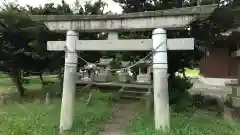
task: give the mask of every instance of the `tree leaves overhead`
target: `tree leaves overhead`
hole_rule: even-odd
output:
[[[0,46],[1,50],[0,55],[1,66],[8,71],[15,69],[15,70],[36,71],[42,71],[50,68],[45,65],[51,65],[51,61],[50,59],[54,56],[52,52],[47,52],[46,47],[47,40],[55,39],[56,41],[58,37],[58,34],[52,33],[46,28],[44,24],[32,21],[27,15],[32,12],[35,13],[45,13],[50,10],[48,4],[45,8],[33,8],[28,6],[29,9],[21,7],[18,5],[11,4],[9,5],[5,5],[0,13],[0,30],[1,36],[0,38],[1,42]],[[62,8],[58,7],[61,11],[65,8],[63,4]],[[58,61],[57,59],[54,61]]]
[[[28,16],[29,14],[38,15],[60,15],[79,14],[88,15],[99,14],[103,14],[103,10],[106,5],[107,4],[100,0],[94,3],[90,1],[86,2],[85,6],[81,6],[77,1],[73,11],[70,7],[64,0],[60,5],[55,5],[52,3],[48,3],[43,6],[35,7],[30,6],[22,7],[18,5],[13,3],[7,4],[2,8],[2,12],[0,12],[0,32],[2,35],[2,39],[4,44],[0,47],[5,47],[6,52],[1,54],[6,56],[4,57],[13,63],[16,63],[16,65],[12,64],[9,68],[13,65],[23,70],[44,70],[49,69],[49,65],[53,65],[57,68],[61,68],[63,66],[64,56],[64,52],[47,52],[46,45],[47,41],[52,40],[65,40],[67,36],[63,33],[54,33],[48,30],[43,23],[37,22],[32,21]],[[102,33],[80,33],[80,39],[97,39],[101,37]],[[93,57],[91,52],[81,52],[82,57],[90,61],[94,62],[98,60],[101,55],[101,53],[94,55],[96,57]],[[14,52],[18,52],[19,56],[15,53],[11,54],[10,58],[10,52]],[[35,64],[31,64],[35,61],[39,61]],[[52,60],[55,64],[50,64]],[[81,62],[80,62],[80,65],[86,64]],[[53,56],[58,55],[58,58]],[[6,59],[4,63],[7,63]],[[51,60],[52,58],[56,59]],[[49,64],[46,64],[47,61]]]
[[[43,6],[38,7],[34,7],[30,6],[22,7],[17,4],[13,3],[5,4],[0,12],[0,69],[10,74],[19,91],[21,96],[25,95],[24,94],[24,89],[21,83],[21,72],[36,72],[40,73],[48,71],[60,70],[64,65],[64,52],[48,52],[46,48],[47,41],[62,40],[66,40],[66,35],[59,33],[55,33],[48,30],[43,23],[39,22],[35,22],[31,20],[28,16],[29,14],[38,15],[58,15],[81,14],[87,15],[94,14],[103,14],[104,7],[106,4],[100,0],[98,2],[91,4],[88,3],[83,7],[79,5],[75,5],[75,10],[72,10],[68,4],[63,1],[60,5],[55,5],[52,3],[48,3]],[[92,54],[91,52],[81,52],[81,56],[89,61],[94,62],[100,58],[101,52]],[[102,33],[83,33],[79,35],[81,39],[96,39],[101,37]],[[81,62],[80,62],[81,65],[86,64]]]
[[[72,14],[73,12],[68,4],[63,0],[62,0],[62,4],[60,5],[58,5],[55,7],[54,3],[47,3],[42,7],[43,6],[37,7],[33,7],[29,5],[27,5],[27,10],[33,15],[63,15]]]
[[[135,12],[140,12],[151,11],[167,9],[174,8],[178,8],[183,6],[185,1],[183,0],[113,0],[116,2],[120,4],[124,11],[124,12],[128,13]]]
[[[173,31],[174,30],[168,30],[168,37],[171,38],[190,37],[194,37],[196,42],[196,46],[200,46],[205,45],[205,46],[213,44],[213,41],[226,38],[221,35],[221,33],[226,31],[234,27],[234,22],[233,5],[236,4],[230,3],[222,7],[213,12],[213,14],[209,17],[205,17],[202,19],[197,20],[191,24],[192,30],[188,32],[185,30],[181,31],[177,30]],[[221,6],[220,0],[192,0],[188,1],[174,0],[113,0],[118,3],[122,6],[125,13],[138,12],[153,11],[158,10],[169,9],[179,7],[193,6],[211,4],[220,4]],[[195,48],[195,51],[177,52],[175,51],[169,52],[169,73],[172,74],[179,70],[179,69],[193,65],[191,62],[199,60],[203,54],[199,49]],[[144,32],[141,34],[150,35],[148,38],[151,38],[151,32]]]
[[[232,40],[232,35],[226,35],[222,34],[232,29],[236,28],[240,26],[240,20],[237,19],[240,13],[239,7],[233,3],[229,3],[226,5],[221,6],[214,11],[210,17],[201,20],[197,20],[191,24],[191,29],[192,27],[191,34],[196,40],[197,40],[199,44],[204,43],[203,45],[207,46],[211,45],[215,45],[215,42],[217,42],[220,40]]]

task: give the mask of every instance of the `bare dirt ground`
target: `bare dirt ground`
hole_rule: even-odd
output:
[[[103,126],[103,131],[99,134],[102,135],[125,135],[124,129],[127,122],[134,118],[139,107],[139,102],[129,101],[122,101],[113,106],[116,108],[114,108],[115,110],[112,116]]]

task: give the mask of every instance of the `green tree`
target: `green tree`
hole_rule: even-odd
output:
[[[45,5],[47,7],[40,9],[35,8],[34,11],[29,5],[30,11],[26,8],[21,7],[18,5],[14,5],[14,3],[10,3],[9,5],[5,5],[0,13],[0,17],[1,19],[0,23],[1,27],[0,31],[1,37],[1,46],[0,44],[1,52],[0,57],[1,65],[1,69],[9,73],[13,81],[16,85],[20,94],[20,96],[24,96],[24,89],[22,85],[22,76],[21,71],[33,72],[37,72],[41,73],[47,70],[53,70],[57,68],[57,63],[61,63],[61,60],[59,60],[59,53],[56,54],[47,52],[46,47],[46,41],[53,39],[57,39],[62,36],[51,32],[46,28],[44,24],[40,23],[34,22],[26,15],[30,12],[40,13],[40,11],[44,12],[48,11],[49,7]],[[60,6],[57,7],[62,10],[61,11],[65,8],[59,8]]]
[[[51,32],[46,28],[44,24],[32,21],[28,16],[28,14],[39,15],[57,15],[80,14],[90,15],[93,14],[103,14],[103,10],[106,5],[103,1],[98,1],[93,4],[87,2],[83,8],[78,5],[74,5],[78,8],[77,12],[73,12],[69,5],[62,0],[62,4],[56,6],[52,3],[48,3],[43,6],[38,7],[34,7],[27,5],[26,7],[22,7],[14,3],[8,3],[3,6],[0,15],[0,35],[1,33],[0,42],[0,68],[11,75],[12,79],[16,85],[20,94],[20,96],[24,96],[24,89],[22,85],[22,71],[27,72],[39,72],[40,74],[47,71],[51,71],[55,70],[62,71],[64,59],[64,52],[47,52],[46,45],[47,41],[52,40],[65,40],[66,36],[65,34],[59,34]],[[91,62],[95,62],[101,55],[100,51],[94,58],[91,52],[81,52],[80,55],[85,59]],[[80,39],[98,39],[101,33],[80,33]],[[79,66],[86,64],[79,59],[80,63]]]
[[[233,13],[236,8],[238,2],[239,1],[235,0],[226,5],[220,7],[215,11],[213,13],[210,17],[206,17],[198,19],[191,24],[192,31],[182,30],[168,30],[168,38],[194,37],[196,41],[195,50],[193,51],[180,51],[182,52],[172,51],[168,52],[169,64],[169,69],[168,71],[170,75],[174,75],[175,72],[181,70],[185,67],[191,67],[196,66],[195,61],[199,61],[203,53],[201,50],[201,46],[211,44],[217,39],[221,38],[221,33],[226,31],[231,28],[235,28],[234,16],[237,16],[238,12]],[[220,4],[220,0],[192,0],[188,2],[183,1],[169,0],[139,0],[135,1],[129,0],[113,0],[119,4],[123,7],[123,12],[128,13],[137,12],[152,11],[172,8],[186,6],[190,6],[210,4]],[[147,32],[133,32],[134,34],[130,34],[131,32],[125,33],[121,33],[122,37],[127,38],[125,37],[138,38],[151,38],[151,31]],[[224,13],[224,17],[222,16]],[[205,34],[198,34],[203,33]],[[144,53],[141,54],[145,55]]]
[[[168,73],[170,74],[169,81],[170,103],[178,103],[182,100],[181,95],[185,95],[187,89],[191,87],[188,81],[182,79],[182,81],[175,77],[175,72],[179,71],[183,72],[186,67],[190,68],[198,66],[197,64],[200,59],[205,53],[200,48],[205,44],[212,44],[212,41],[222,37],[219,37],[220,33],[225,31],[233,27],[233,22],[232,7],[227,5],[222,6],[224,7],[220,7],[209,17],[205,17],[202,19],[197,19],[191,26],[191,31],[185,30],[168,30],[168,38],[194,37],[196,42],[195,45],[195,49],[192,51],[168,51],[168,65],[169,63]],[[169,9],[178,7],[191,6],[210,4],[216,4],[220,2],[219,0],[202,0],[204,1],[196,0],[192,0],[188,2],[183,1],[167,0],[113,0],[119,4],[123,7],[123,12],[127,13],[138,12],[153,11],[158,10]],[[122,37],[130,37],[130,35],[134,35],[134,36],[130,38],[138,38],[144,35],[144,38],[151,38],[151,32],[129,32],[127,33],[121,33]],[[140,54],[140,53],[133,52],[135,57],[136,56],[144,57],[144,53]],[[231,5],[232,3],[228,4]],[[131,33],[136,33],[132,34]]]
[[[154,1],[148,0],[140,0],[136,1],[126,0],[114,0],[114,1],[119,3],[122,7],[124,12],[128,13],[137,12],[152,11],[166,9],[178,7],[182,7],[183,3],[183,1],[162,0],[152,0]],[[197,50],[191,51],[186,51],[188,52],[182,51],[180,52],[176,51],[172,51],[168,52],[168,56],[169,60],[168,59],[169,67],[168,72],[170,76],[174,76],[176,71],[182,70],[186,67],[191,67],[194,65],[190,62],[195,61],[193,60],[197,58],[199,59],[201,53],[196,49]],[[132,38],[151,38],[151,31],[147,31],[149,32],[134,32],[136,34],[129,34],[133,32],[130,32],[121,33],[121,37],[125,38],[126,37],[130,36]],[[190,33],[186,30],[176,31],[172,30],[170,31],[169,29],[168,34],[168,38],[171,38],[190,37]],[[137,53],[133,56],[138,55],[139,57],[143,57],[145,56],[147,52],[138,53],[134,52],[130,52],[133,53]],[[193,54],[197,54],[198,55],[193,55]],[[125,53],[125,55],[129,55],[127,54]]]

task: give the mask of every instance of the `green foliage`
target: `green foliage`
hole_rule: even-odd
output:
[[[13,79],[19,91],[21,96],[24,96],[24,90],[21,83],[22,74],[21,73],[22,71],[29,72],[43,72],[46,70],[54,70],[59,68],[59,66],[63,59],[59,59],[59,53],[55,53],[47,52],[46,47],[47,40],[55,39],[58,38],[58,35],[51,32],[46,28],[44,24],[32,21],[27,15],[28,13],[33,12],[33,10],[29,10],[13,3],[9,4],[10,5],[5,5],[0,13],[0,20],[1,18],[0,25],[1,25],[0,30],[1,37],[0,38],[0,66],[3,72],[7,72]]]
[[[37,7],[33,7],[29,5],[27,5],[27,9],[26,10],[32,14],[35,15],[55,15],[72,14],[73,12],[68,4],[63,0],[62,1],[61,5],[54,6],[54,3],[47,3],[42,7],[43,6]]]
[[[169,77],[168,84],[169,103],[172,108],[174,112],[186,112],[191,111],[192,108],[194,104],[193,101],[192,96],[188,91],[193,85],[189,79],[187,78],[183,78],[179,76],[172,76],[174,77]],[[144,97],[143,97],[141,101],[146,103],[144,103],[148,112],[153,112],[153,93],[150,93],[152,94]]]
[[[182,70],[186,67],[191,68],[198,66],[198,62],[203,55],[202,51],[201,51],[195,47],[195,50],[191,51],[169,51],[168,54],[168,61],[169,67],[168,72],[170,75],[174,75],[176,71]],[[179,3],[175,3],[171,1],[167,0],[153,1],[140,1],[136,2],[136,1],[133,2],[129,0],[124,0],[126,1],[120,0],[114,0],[117,2],[121,4],[124,10],[124,12],[128,13],[133,12],[153,11],[158,10],[179,7],[179,5],[174,5],[176,4],[180,4],[181,6],[181,2]],[[147,39],[151,38],[152,33],[151,31],[147,31],[145,32],[128,32],[120,33],[120,38],[123,39]],[[191,33],[190,33],[186,30],[168,30],[168,38],[184,38],[191,37]],[[147,55],[148,52],[124,52],[120,54],[124,55],[122,57],[123,59],[126,58],[132,61],[136,61],[140,58],[142,58]]]
[[[22,7],[14,3],[5,4],[0,13],[0,35],[1,33],[0,42],[0,67],[2,71],[7,72],[13,77],[18,88],[22,95],[24,95],[24,90],[21,85],[21,71],[28,72],[42,72],[58,70],[59,71],[63,67],[64,57],[64,53],[60,52],[48,52],[46,48],[46,44],[48,40],[65,40],[65,34],[58,34],[48,31],[44,24],[32,21],[27,15],[29,14],[38,15],[48,15],[52,14],[57,15],[62,15],[73,14],[73,12],[69,5],[63,0],[61,4],[56,6],[52,3],[48,3],[43,6],[37,7],[32,7],[28,5],[27,7]],[[99,1],[91,5],[89,1],[85,7],[84,14],[102,14],[103,12],[102,6],[106,6],[103,2]],[[86,59],[91,61],[89,62],[95,62],[99,57],[100,53],[94,57],[90,56],[91,53],[82,53],[85,60]],[[97,33],[88,33],[87,35],[83,34],[85,39],[93,39],[97,38]]]
[[[236,1],[238,0],[230,1],[227,0],[228,4],[224,5],[219,2],[219,7],[209,16],[201,17],[195,21],[191,24],[191,35],[195,38],[197,47],[198,46],[202,46],[209,47],[209,46],[219,44],[219,42],[226,41],[236,47],[236,43],[239,42],[239,35],[233,38],[233,33],[227,36],[222,34],[223,33],[231,29],[233,29],[240,26],[240,23],[238,17],[239,12],[240,14],[239,6]],[[223,16],[224,13],[224,18]]]
[[[170,77],[169,80],[168,89],[169,87],[169,102],[171,106],[174,106],[175,111],[187,111],[187,108],[191,106],[192,104],[191,96],[188,92],[188,91],[193,85],[189,79],[187,78],[183,78],[179,76],[173,76],[175,77]]]
[[[154,11],[155,10],[167,9],[175,7],[181,7],[182,5],[183,0],[134,0],[136,1],[128,0],[114,0],[115,2],[120,3],[124,11],[124,12],[128,13],[135,12]]]
[[[114,59],[111,63],[111,67],[114,69],[120,69],[121,67],[121,59]]]
[[[212,44],[216,41],[220,39],[224,39],[224,37],[219,35],[223,32],[234,27],[233,16],[234,16],[233,9],[230,2],[228,5],[218,8],[210,17],[206,16],[201,17],[195,21],[191,25],[191,31],[183,30],[168,30],[168,38],[178,38],[183,37],[185,38],[190,37],[194,37],[196,42],[195,49],[194,51],[185,51],[187,52],[181,51],[182,52],[172,51],[168,52],[168,58],[169,68],[168,73],[172,75],[176,72],[186,67],[190,68],[197,67],[199,61],[204,54],[204,52],[200,49],[203,45],[208,46]],[[218,4],[221,2],[218,0],[201,0],[203,1],[196,0],[192,0],[187,2],[185,1],[177,0],[171,1],[173,0],[156,0],[158,1],[144,0],[145,1],[139,0],[135,1],[129,0],[113,0],[118,3],[122,6],[125,13],[139,12],[152,11],[172,8],[186,6],[192,6],[210,4]],[[129,33],[124,33],[119,37],[128,39],[131,38],[143,38],[143,34],[145,38],[151,38],[151,32],[133,32]],[[135,56],[131,52],[127,52],[122,55],[129,56]],[[137,56],[143,57],[144,54],[139,54],[138,52]],[[234,5],[236,5],[236,0],[235,1]],[[221,16],[224,14],[226,17]],[[236,12],[235,15],[240,12]]]

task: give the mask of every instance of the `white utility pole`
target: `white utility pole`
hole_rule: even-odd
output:
[[[155,125],[156,130],[168,131],[170,127],[169,117],[169,106],[168,87],[168,75],[167,71],[168,67],[167,58],[167,41],[166,32],[163,28],[159,28],[154,30],[152,34],[153,48],[153,76],[154,104],[155,124]]]
[[[73,124],[73,119],[74,103],[75,97],[76,79],[77,65],[78,59],[76,51],[76,42],[78,39],[78,33],[77,33],[74,31],[68,31],[66,37],[66,49],[65,60],[64,77],[63,84],[62,103],[61,109],[60,126],[60,132],[66,131],[71,129]]]

